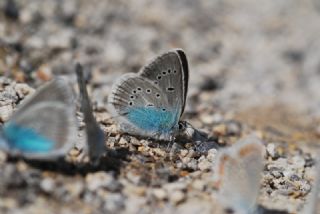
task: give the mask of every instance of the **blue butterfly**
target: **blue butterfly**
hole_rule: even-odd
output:
[[[112,92],[108,99],[108,109],[119,122],[121,131],[131,134],[149,137],[156,139],[170,141],[180,132],[179,127],[187,125],[185,123],[179,122],[180,118],[183,113],[186,101],[188,86],[189,72],[187,59],[183,50],[177,49],[163,54],[157,57],[149,64],[141,69],[139,73],[135,74],[131,73],[123,75],[112,87]]]
[[[78,85],[81,97],[81,109],[83,113],[86,130],[87,146],[88,152],[90,159],[93,163],[97,164],[100,157],[101,156],[102,156],[106,149],[105,148],[105,137],[104,133],[97,122],[93,114],[92,107],[88,94],[85,81],[83,77],[83,69],[81,65],[77,63],[76,68],[76,72],[78,83]]]
[[[58,78],[47,83],[32,95],[24,101],[18,109],[9,120],[3,126],[0,131],[0,149],[1,149],[13,155],[20,155],[32,159],[54,159],[65,155],[68,150],[72,148],[77,131],[76,121],[74,109],[74,95],[71,87],[63,78]]]

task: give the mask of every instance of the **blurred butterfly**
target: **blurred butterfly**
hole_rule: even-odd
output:
[[[19,155],[33,159],[46,159],[51,160],[63,156],[74,144],[74,140],[77,133],[77,126],[74,109],[74,95],[71,87],[63,78],[58,78],[47,83],[39,89],[32,95],[22,102],[17,111],[12,116],[3,126],[0,132],[0,148],[13,155]]]
[[[305,205],[302,211],[301,210],[301,214],[315,214],[319,213],[318,209],[320,206],[319,194],[320,190],[320,167],[319,158],[318,158],[315,169],[316,171],[316,175],[314,183],[312,187],[312,190],[309,197],[308,197]]]
[[[179,122],[180,118],[184,111],[188,87],[189,72],[187,59],[184,51],[177,49],[163,54],[152,60],[150,64],[142,68],[140,72],[136,74],[132,73],[123,75],[113,86],[111,94],[108,100],[108,109],[119,122],[121,131],[131,134],[154,138],[155,139],[170,141],[189,125],[187,122]]]
[[[264,147],[259,139],[251,136],[237,142],[236,144],[229,148],[223,149],[219,152],[214,167],[214,180],[219,190],[217,198],[220,203],[226,208],[232,209],[234,213],[245,214],[256,213],[257,209],[256,203],[259,192],[261,174],[263,167]]]
[[[77,79],[78,81],[78,85],[81,97],[81,109],[83,113],[86,130],[87,141],[89,153],[90,160],[96,164],[100,157],[105,151],[105,137],[104,133],[97,122],[93,114],[92,107],[88,94],[85,81],[83,77],[83,70],[81,65],[77,63],[76,68]]]

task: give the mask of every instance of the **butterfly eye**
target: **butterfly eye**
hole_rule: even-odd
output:
[[[172,72],[175,74],[178,72],[175,70]]]
[[[129,105],[132,106],[133,104],[132,100],[131,102],[130,100]]]
[[[132,99],[134,99],[134,96],[132,95],[129,97]]]
[[[171,72],[171,70],[169,68],[168,71],[169,75]]]
[[[157,86],[158,82],[159,81],[154,81],[154,85],[155,83]]]
[[[147,89],[146,91],[147,93],[151,93],[151,89]]]
[[[139,87],[136,89],[139,91],[143,90]]]
[[[156,96],[158,99],[160,96],[160,94],[157,93]]]
[[[161,110],[164,112],[167,110],[164,108]]]
[[[133,93],[136,94],[138,92],[135,90],[133,90]]]
[[[159,74],[159,76],[157,76],[157,79],[160,80],[162,78]]]
[[[162,74],[165,75],[167,74],[166,71],[163,71]]]

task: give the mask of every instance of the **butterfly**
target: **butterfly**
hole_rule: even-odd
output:
[[[257,209],[256,203],[259,192],[261,173],[263,169],[264,146],[259,139],[253,136],[249,136],[239,141],[234,145],[228,148],[219,151],[214,167],[214,181],[218,188],[217,200],[226,208],[231,208],[236,213],[241,214],[256,213]]]
[[[184,111],[188,87],[189,72],[187,58],[183,50],[179,49],[174,49],[157,57],[144,67],[137,73],[129,73],[124,75],[113,85],[111,93],[108,99],[108,109],[119,122],[121,131],[130,134],[154,138],[160,140],[170,141],[188,126],[188,122],[180,121],[180,118]]]
[[[104,152],[105,150],[105,137],[104,133],[97,122],[93,114],[91,103],[88,94],[85,81],[83,77],[83,69],[81,65],[77,63],[76,68],[76,72],[78,83],[78,85],[81,97],[81,109],[83,113],[86,131],[87,141],[90,160],[96,164],[100,157]]]
[[[57,78],[47,83],[40,88],[32,95],[24,100],[8,121],[1,127],[0,136],[0,148],[12,155],[18,155],[32,159],[42,159],[51,160],[65,155],[67,151],[72,148],[77,130],[77,126],[74,109],[74,96],[72,88],[65,79]]]
[[[315,166],[316,174],[316,175],[314,183],[310,195],[307,199],[306,203],[301,212],[301,214],[316,214],[318,209],[320,200],[319,201],[320,183],[320,166],[319,157],[316,162],[316,168]]]

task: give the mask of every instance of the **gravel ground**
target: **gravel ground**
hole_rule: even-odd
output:
[[[216,198],[216,190],[212,182],[212,165],[219,148],[231,145],[243,136],[254,133],[264,140],[267,153],[259,200],[259,204],[268,212],[297,213],[302,207],[312,187],[315,175],[314,165],[320,133],[320,4],[315,0],[304,0],[257,1],[251,0],[199,1],[183,0],[178,1],[82,0],[18,0],[15,4],[10,1],[0,1],[0,123],[7,121],[18,103],[42,84],[57,75],[68,76],[75,84],[74,64],[77,60],[84,65],[89,83],[88,87],[97,119],[108,136],[106,145],[118,155],[107,154],[103,157],[99,166],[92,167],[82,158],[83,148],[81,133],[83,126],[81,114],[77,114],[80,124],[79,141],[63,163],[53,164],[12,158],[0,152],[0,213],[201,213],[224,213]],[[211,142],[219,146],[200,150],[198,144],[192,143],[171,145],[117,133],[116,126],[106,108],[106,103],[113,81],[125,72],[136,72],[153,57],[173,48],[185,49],[190,65],[190,78],[188,99],[184,119],[208,134]]]

